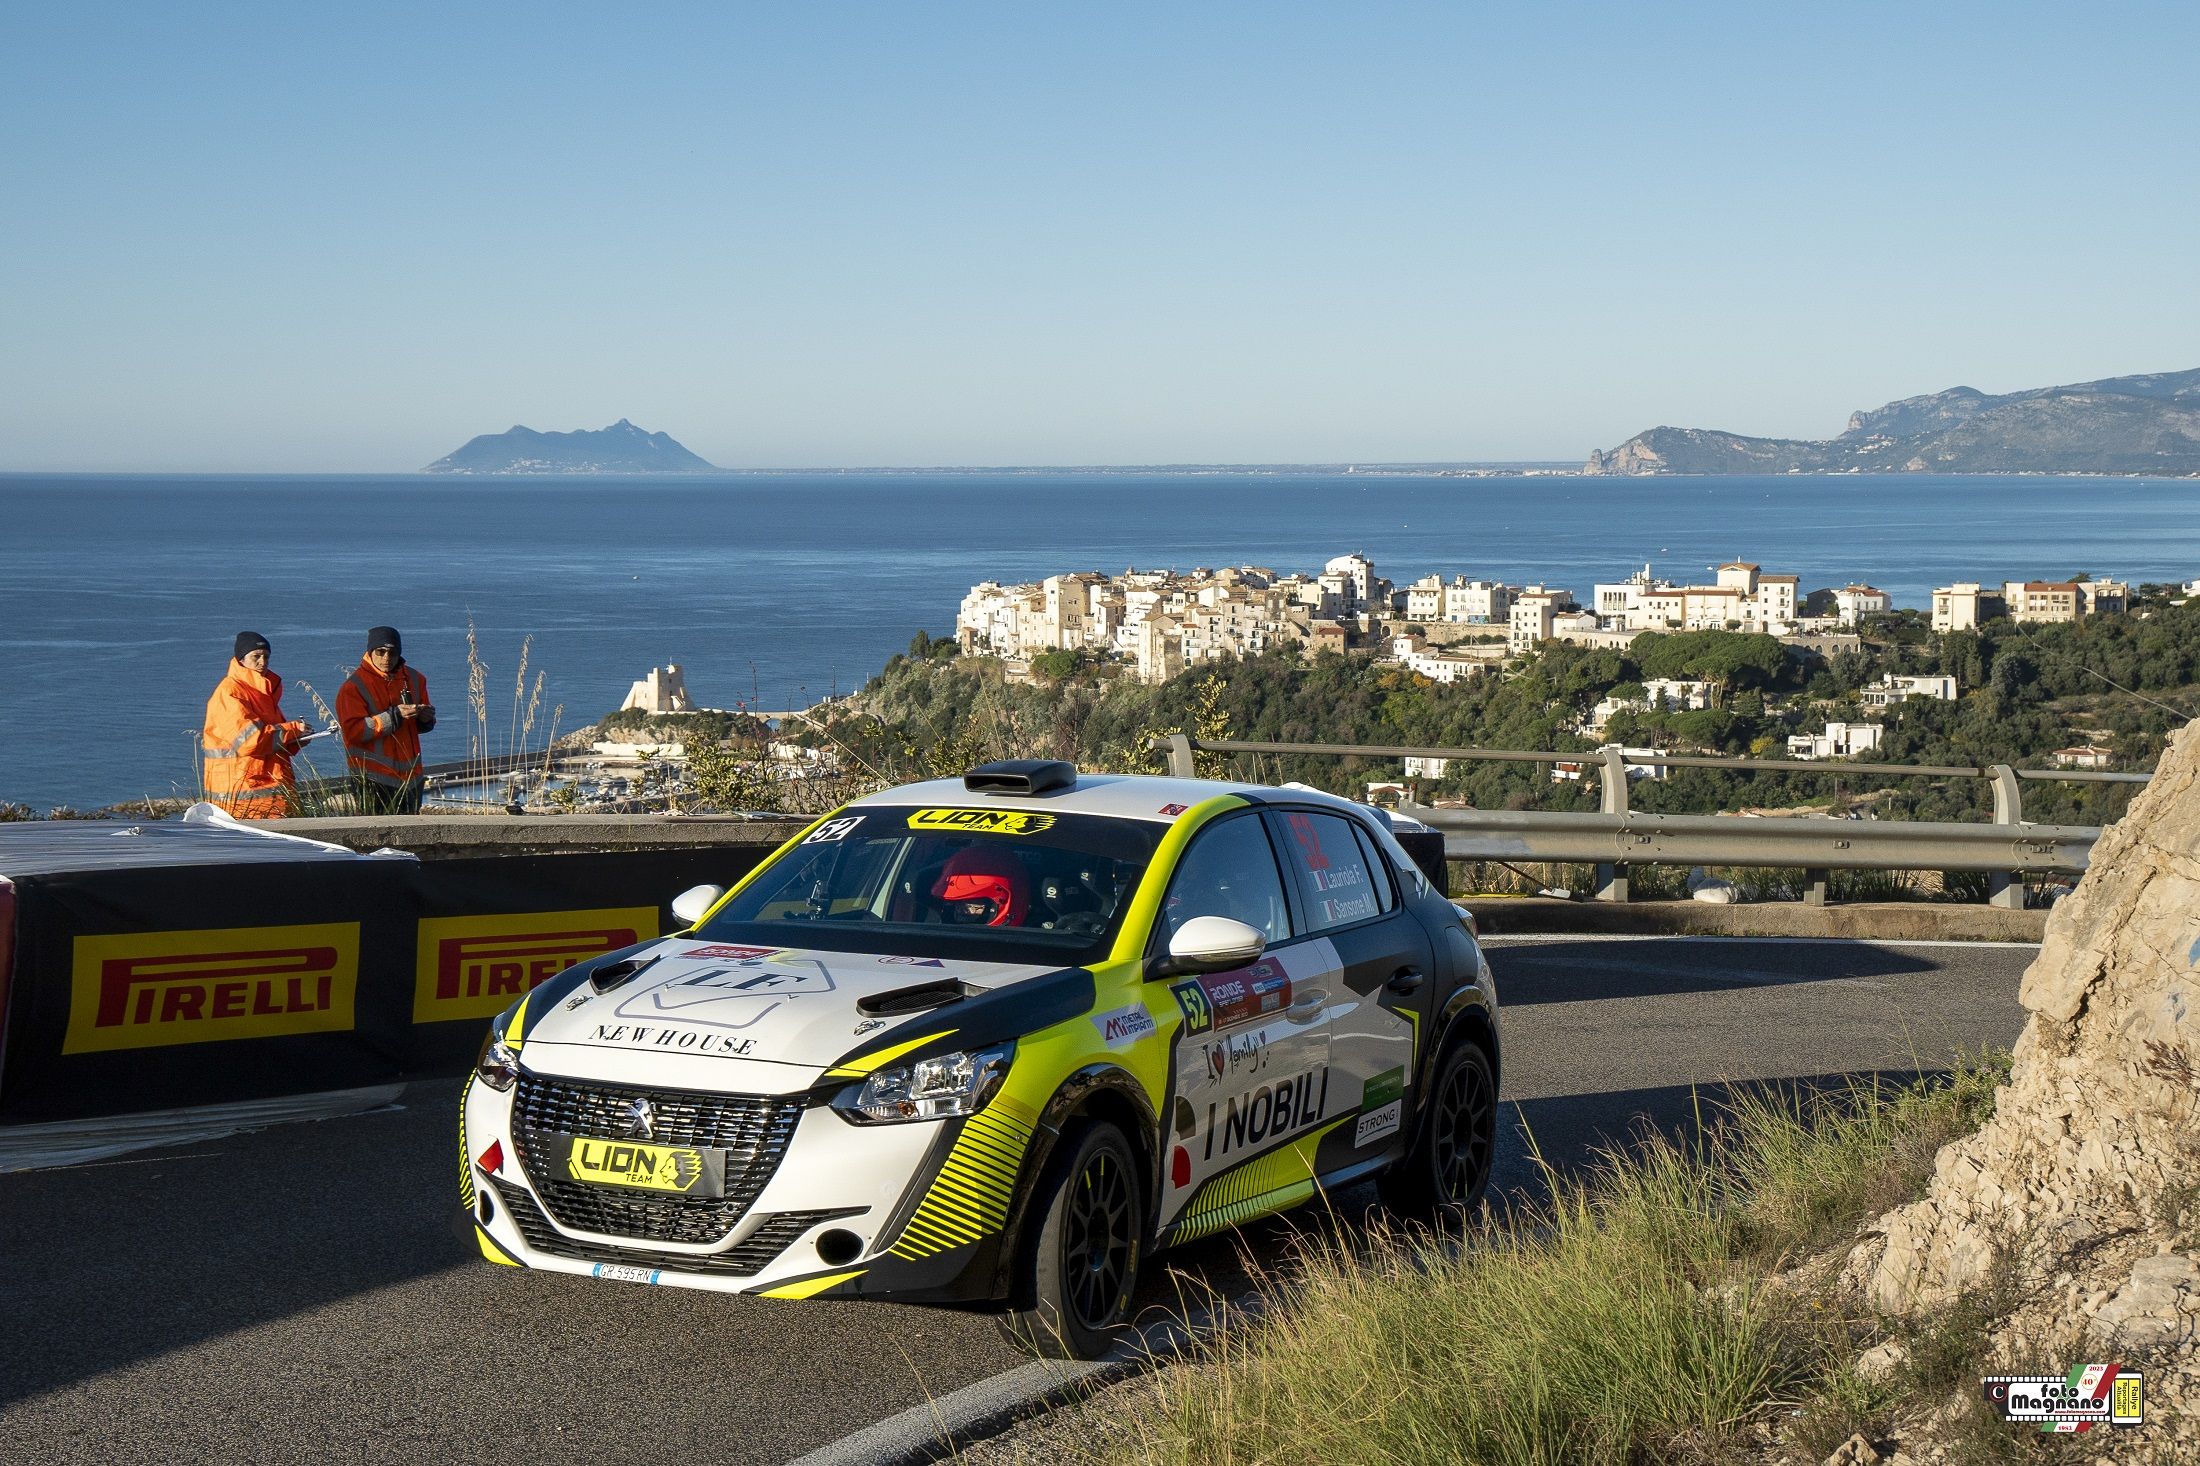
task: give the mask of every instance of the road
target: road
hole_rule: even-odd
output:
[[[391,1109],[0,1179],[0,1459],[12,1463],[467,1461],[778,1462],[1020,1362],[983,1317],[876,1304],[784,1304],[675,1289],[621,1286],[481,1265],[445,1227],[453,1202],[453,1082],[414,1084]],[[1957,1052],[2012,1043],[2022,1025],[2016,986],[2033,948],[1719,939],[1520,938],[1489,942],[1504,1012],[1507,1135],[1496,1183],[1502,1191],[1534,1189],[1524,1133],[1555,1163],[1572,1166],[1644,1121],[1684,1131],[1697,1111],[1697,1086],[1938,1068]],[[1145,1289],[1149,1308],[1167,1309],[1187,1290],[1238,1287],[1243,1243],[1227,1236],[1170,1254]],[[1285,1240],[1289,1224],[1269,1221],[1243,1235],[1256,1254]],[[1338,1202],[1348,1217],[1371,1202],[1365,1186]]]

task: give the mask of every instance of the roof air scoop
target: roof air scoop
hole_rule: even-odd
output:
[[[1076,767],[1069,762],[1054,760],[1007,760],[984,764],[967,770],[963,781],[967,790],[978,793],[1036,796],[1074,788],[1077,777]]]

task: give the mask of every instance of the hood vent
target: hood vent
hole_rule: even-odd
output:
[[[611,962],[595,969],[589,975],[589,981],[596,992],[600,994],[610,991],[624,984],[643,971],[655,964],[660,958],[653,956],[645,959],[626,958]]]
[[[968,992],[959,980],[945,979],[860,998],[856,1005],[859,1011],[868,1016],[880,1017],[904,1015],[928,1010],[963,998]]]
[[[1038,796],[1075,788],[1078,770],[1070,762],[1054,760],[1007,760],[980,765],[967,771],[963,781],[966,789],[974,793]]]

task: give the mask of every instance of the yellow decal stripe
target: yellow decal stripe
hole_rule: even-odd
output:
[[[905,1260],[916,1260],[977,1241],[999,1230],[1004,1224],[1022,1158],[1026,1154],[1036,1123],[1036,1112],[1004,1095],[967,1121],[933,1183],[888,1253]]]
[[[938,1033],[926,1035],[861,1057],[827,1071],[825,1078],[857,1078],[866,1077],[878,1068],[919,1047],[949,1036],[957,1030],[946,1030]]]
[[[516,1051],[522,1046],[527,1011],[532,995],[532,991],[521,998],[505,1031],[505,1041],[508,1047]]]
[[[1173,1243],[1186,1242],[1290,1206],[1315,1194],[1315,1159],[1320,1141],[1352,1116],[1337,1119],[1287,1145],[1256,1158],[1208,1182],[1197,1192],[1169,1239]]]
[[[490,1238],[488,1234],[477,1226],[476,1231],[477,1242],[483,1255],[488,1261],[501,1265],[517,1267],[521,1265],[506,1253]]]
[[[868,1269],[856,1269],[851,1271],[800,1280],[763,1291],[758,1295],[769,1299],[803,1300],[863,1275]]]
[[[461,1176],[460,1191],[462,1206],[471,1211],[476,1199],[472,1174],[473,1166],[467,1141],[466,1121],[468,1104],[476,1076],[470,1071],[463,1087],[459,1101],[459,1117],[458,1134]]]

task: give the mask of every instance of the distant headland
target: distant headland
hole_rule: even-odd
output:
[[[503,433],[477,436],[452,453],[425,466],[422,472],[458,474],[649,474],[718,472],[717,468],[663,432],[648,432],[623,419],[604,429],[546,433],[518,425]]]
[[[1657,426],[1608,451],[1592,451],[1583,471],[1589,474],[1964,473],[2102,474],[2132,476],[2200,476],[2200,368],[2189,371],[2128,376],[1993,396],[1965,386],[1893,402],[1877,409],[1853,413],[1841,436],[1823,441],[1749,437],[1715,430]]]

